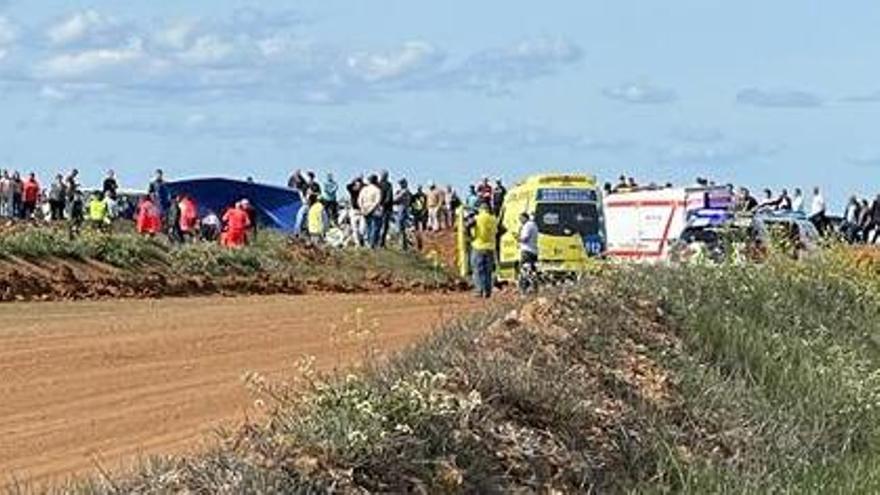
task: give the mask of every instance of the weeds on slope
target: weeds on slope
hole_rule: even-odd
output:
[[[129,477],[80,483],[72,488],[77,493],[164,492],[236,493],[240,492],[453,493],[563,492],[826,493],[877,492],[880,487],[880,384],[878,377],[878,305],[875,279],[847,258],[833,253],[801,264],[775,259],[761,266],[638,268],[605,271],[581,285],[455,324],[394,360],[339,379],[317,376],[305,365],[296,382],[280,386],[252,376],[249,384],[275,406],[267,424],[251,424],[224,436],[213,452],[190,458],[157,461]]]
[[[687,349],[686,358],[670,365],[679,369],[688,410],[715,423],[727,451],[721,464],[708,463],[676,472],[680,489],[692,492],[760,492],[783,491],[827,493],[876,492],[880,489],[880,371],[880,307],[875,276],[854,266],[846,253],[832,251],[822,258],[804,264],[778,259],[764,265],[708,267],[626,271],[617,275],[620,285],[635,295],[658,294],[670,320],[677,324]]]

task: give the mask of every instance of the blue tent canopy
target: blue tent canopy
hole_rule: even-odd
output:
[[[302,205],[302,199],[299,192],[288,188],[222,178],[204,178],[200,179],[184,180],[166,183],[169,195],[185,194],[193,198],[198,205],[200,218],[212,211],[220,217],[230,207],[242,199],[247,199],[257,212],[259,225],[288,232],[295,232],[297,227],[296,222],[298,212]]]

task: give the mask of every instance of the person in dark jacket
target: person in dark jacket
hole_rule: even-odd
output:
[[[380,246],[384,248],[386,246],[389,229],[393,213],[393,208],[394,198],[393,187],[389,179],[389,174],[387,170],[382,170],[380,176],[379,187],[381,191],[381,201],[382,213],[380,237]]]

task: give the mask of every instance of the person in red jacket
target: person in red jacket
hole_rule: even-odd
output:
[[[153,202],[149,195],[143,198],[138,207],[136,218],[136,227],[139,234],[149,236],[153,236],[161,232],[161,220],[159,210]]]
[[[250,223],[249,218],[247,213],[240,202],[233,207],[226,211],[223,217],[226,229],[221,239],[223,245],[229,247],[238,248],[243,246],[246,242],[246,236]]]
[[[31,219],[36,209],[40,193],[40,186],[36,178],[35,173],[31,172],[22,187],[22,218],[27,219]]]
[[[184,195],[179,204],[180,212],[180,219],[179,221],[180,231],[185,242],[189,241],[195,238],[196,234],[198,219],[198,209],[196,203],[191,197]]]

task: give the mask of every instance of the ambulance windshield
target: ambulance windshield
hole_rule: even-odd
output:
[[[570,236],[576,234],[583,236],[597,234],[599,230],[599,215],[597,205],[593,203],[540,203],[536,206],[535,219],[540,233],[553,236]]]

